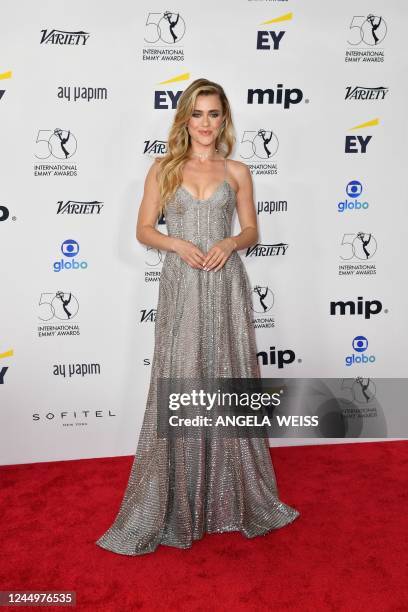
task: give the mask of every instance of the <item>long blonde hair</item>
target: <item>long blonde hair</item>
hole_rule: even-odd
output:
[[[181,95],[178,102],[174,120],[169,132],[166,154],[159,159],[158,180],[160,196],[160,215],[164,212],[166,207],[175,191],[182,183],[182,170],[187,158],[191,139],[187,127],[187,123],[194,109],[197,96],[215,94],[219,96],[224,117],[224,121],[216,140],[215,146],[225,157],[229,156],[233,148],[235,141],[230,105],[223,88],[218,84],[202,77],[192,82]]]

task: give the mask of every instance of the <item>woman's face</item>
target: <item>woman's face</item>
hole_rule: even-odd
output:
[[[221,101],[217,94],[209,95],[197,95],[195,106],[187,125],[191,140],[200,145],[207,146],[213,143],[216,139],[219,133],[223,120]]]

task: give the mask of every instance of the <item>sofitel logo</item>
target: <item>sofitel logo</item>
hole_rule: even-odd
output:
[[[289,245],[286,243],[264,244],[257,244],[248,248],[246,253],[246,257],[255,256],[255,257],[274,256],[285,255]]]
[[[281,40],[286,32],[282,30],[277,32],[263,29],[257,32],[256,49],[259,50],[279,50]],[[278,24],[283,22],[292,20],[293,16],[293,12],[290,12],[275,18],[262,22],[261,26],[265,25],[269,25]]]
[[[67,31],[54,29],[50,30],[45,29],[41,30],[42,34],[40,44],[65,45],[73,45],[75,46],[82,45],[84,46],[90,37],[90,33],[82,31]]]

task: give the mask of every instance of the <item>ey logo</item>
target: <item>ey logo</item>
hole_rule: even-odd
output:
[[[8,366],[2,366],[4,367],[0,367],[0,384],[4,384],[4,381],[5,375],[8,369]],[[14,353],[12,349],[9,350],[3,353],[0,353],[0,359],[11,357],[15,354]]]
[[[367,136],[359,135],[346,135],[345,144],[345,153],[366,153],[368,145],[372,138],[372,135],[365,135]],[[355,130],[363,129],[368,127],[375,126],[379,124],[379,120],[380,119],[376,118],[369,121],[360,124],[350,128],[350,131]]]
[[[283,30],[277,31],[261,29],[257,32],[256,49],[259,50],[271,50],[271,49],[275,51],[279,50],[280,43],[283,37],[286,32]],[[293,16],[293,12],[290,12],[285,14],[267,21],[262,22],[260,26],[268,26],[274,24],[278,24],[283,22],[292,20]]]
[[[154,109],[176,109],[178,100],[182,93],[182,90],[174,91],[171,89],[157,89],[154,93]],[[180,75],[161,82],[160,81],[159,85],[166,85],[179,82],[186,81],[190,79],[190,73],[184,73]]]

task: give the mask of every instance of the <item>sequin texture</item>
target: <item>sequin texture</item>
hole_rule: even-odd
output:
[[[193,269],[175,253],[167,252],[163,263],[159,287],[151,377],[142,427],[129,479],[119,511],[112,525],[96,542],[102,548],[124,555],[140,555],[154,551],[160,544],[186,549],[206,533],[238,531],[249,539],[291,523],[300,515],[299,511],[281,502],[278,495],[276,478],[266,438],[225,438],[209,430],[196,437],[166,439],[158,437],[156,418],[157,378],[260,377],[256,355],[256,339],[251,317],[251,289],[244,265],[238,253],[233,252],[224,266],[218,272]],[[167,234],[193,241],[206,253],[216,241],[231,235],[232,218],[236,204],[236,194],[226,177],[209,198],[199,201],[181,185],[166,209]]]

